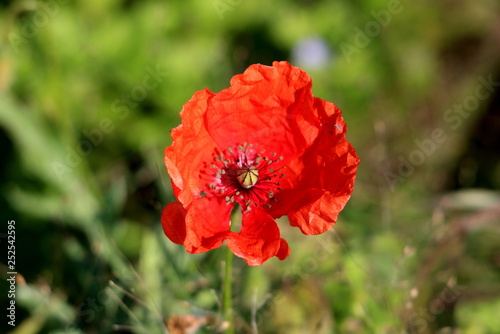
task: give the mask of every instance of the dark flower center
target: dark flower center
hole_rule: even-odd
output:
[[[249,210],[253,204],[254,207],[260,206],[271,207],[270,201],[276,201],[275,194],[281,190],[279,180],[286,175],[280,171],[285,168],[282,163],[283,157],[276,158],[277,154],[273,153],[270,158],[265,155],[256,152],[252,145],[244,144],[236,147],[228,147],[226,151],[216,153],[212,162],[202,173],[209,181],[208,187],[211,194],[217,196],[224,196],[226,204],[237,203],[242,207],[243,211]]]

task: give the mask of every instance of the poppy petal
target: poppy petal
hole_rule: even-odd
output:
[[[230,213],[233,207],[226,204],[218,198],[213,197],[207,198],[195,199],[187,211],[186,220],[186,236],[184,241],[184,245],[187,251],[191,253],[201,253],[216,248],[220,247],[230,230]]]
[[[278,203],[271,208],[270,212],[273,217],[278,217],[287,214],[292,226],[297,226],[306,234],[321,234],[333,226],[339,213],[348,201],[353,190],[359,158],[351,145],[347,142],[345,137],[346,127],[340,111],[334,104],[316,98],[315,105],[322,122],[322,128],[315,142],[303,156],[304,168],[302,172],[301,180],[296,187],[280,192],[277,197]]]
[[[216,145],[207,131],[203,120],[209,103],[214,94],[206,89],[195,93],[191,99],[184,105],[181,115],[183,123],[172,131],[173,144],[166,148],[164,161],[174,186],[176,198],[182,203],[184,207],[188,207],[194,199],[199,197],[206,189],[206,181],[201,177],[200,172],[206,168],[207,161],[211,161],[216,147]]]
[[[163,230],[166,236],[176,244],[183,244],[186,237],[186,225],[185,221],[186,211],[182,206],[182,205],[176,202],[167,204],[162,212],[161,218]]]
[[[275,255],[277,256],[279,260],[283,260],[289,256],[291,251],[286,240],[282,238],[280,240],[280,247],[277,254]]]
[[[255,146],[259,152],[269,154],[277,152],[284,157],[285,161],[289,160],[305,149],[310,143],[312,138],[317,136],[318,130],[317,126],[311,125],[311,119],[306,120],[302,114],[310,114],[313,102],[310,77],[304,71],[285,62],[274,62],[272,66],[252,65],[243,74],[234,76],[231,82],[231,87],[220,92],[211,100],[211,104],[206,116],[207,127],[212,137],[219,147],[224,149],[230,146],[246,142]],[[317,117],[312,117],[317,122]]]
[[[280,238],[280,233],[277,225],[273,218],[262,210],[258,209],[253,209],[243,213],[241,232],[231,232],[227,239],[227,244],[234,254],[244,259],[249,265],[254,266],[260,265],[273,256],[277,256],[281,260],[287,257],[290,251],[286,242]]]
[[[316,200],[308,203],[300,208],[300,210],[289,212],[288,217],[291,225],[294,226],[299,227],[304,234],[309,235],[315,235],[323,233],[330,229],[336,222],[338,215],[345,205],[351,195],[339,196],[333,196],[327,192],[321,191],[322,195]]]

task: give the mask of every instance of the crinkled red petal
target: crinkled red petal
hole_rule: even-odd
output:
[[[336,221],[338,214],[344,207],[351,195],[356,175],[356,168],[359,163],[359,159],[351,145],[347,142],[345,137],[346,127],[340,111],[334,104],[315,98],[315,107],[320,117],[322,128],[315,142],[302,157],[304,166],[300,182],[295,188],[285,189],[276,196],[278,203],[271,208],[270,212],[274,218],[283,215],[288,215],[291,225],[297,226],[306,234],[320,234],[331,228]]]
[[[186,210],[182,206],[182,205],[176,202],[167,204],[162,212],[161,218],[163,230],[166,236],[172,241],[177,244],[183,244],[186,237],[186,226],[185,222]]]
[[[277,256],[279,260],[283,260],[289,256],[291,251],[286,240],[282,238],[280,240],[280,247],[277,254],[275,255]]]
[[[184,241],[184,245],[187,251],[191,253],[201,253],[216,248],[220,247],[230,230],[230,215],[232,206],[226,204],[218,198],[214,197],[210,197],[195,199],[187,210],[186,221],[186,237]]]
[[[211,104],[206,115],[206,122],[208,130],[218,146],[222,149],[238,144],[248,143],[253,145],[260,154],[267,155],[276,153],[284,158],[285,163],[301,153],[312,141],[317,135],[319,124],[317,118],[311,114],[313,99],[311,88],[311,79],[304,71],[285,62],[274,62],[272,66],[252,65],[243,74],[234,76],[231,81],[231,87],[220,92],[211,100]]]
[[[203,90],[195,93],[191,99],[184,106],[181,112],[182,124],[178,127],[172,130],[172,134],[173,144],[165,149],[165,164],[169,174],[175,187],[176,198],[182,203],[184,207],[188,207],[195,198],[198,198],[201,193],[206,190],[206,181],[200,177],[200,171],[206,169],[206,164],[211,161],[216,145],[208,133],[203,119],[208,105],[214,94],[207,90]]]
[[[280,238],[280,233],[277,225],[273,218],[262,210],[258,209],[253,209],[243,213],[241,232],[231,232],[227,238],[227,244],[234,254],[244,259],[249,265],[254,266],[260,265],[275,255],[282,260],[288,256],[290,251],[286,242]]]

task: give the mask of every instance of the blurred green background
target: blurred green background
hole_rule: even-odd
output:
[[[170,144],[169,131],[180,123],[179,111],[193,93],[206,87],[215,92],[228,87],[230,78],[254,63],[270,64],[275,60],[286,60],[309,71],[315,96],[334,102],[342,109],[349,128],[348,137],[362,159],[353,195],[333,231],[317,236],[304,236],[281,219],[279,225],[293,252],[283,263],[273,258],[260,267],[247,267],[241,259],[235,260],[234,297],[237,333],[499,333],[500,285],[500,2],[496,0],[388,0],[179,0],[175,1],[93,0],[80,1],[52,0],[44,1],[0,1],[0,112],[2,252],[0,278],[2,309],[8,305],[7,221],[16,220],[16,327],[9,326],[6,316],[0,321],[0,333],[169,333],[164,323],[169,323],[170,334],[219,332],[223,249],[193,256],[164,237],[159,218],[163,206],[174,199],[163,161],[163,149]]]

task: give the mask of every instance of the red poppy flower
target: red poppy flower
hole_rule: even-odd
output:
[[[281,238],[275,219],[286,214],[291,225],[299,227],[305,235],[322,234],[334,225],[337,217],[352,193],[359,158],[345,137],[346,127],[340,111],[334,104],[312,96],[310,78],[304,71],[285,62],[274,62],[272,66],[252,65],[243,73],[232,78],[230,87],[216,94],[206,89],[195,93],[181,110],[182,124],[171,131],[173,144],[165,149],[165,163],[172,182],[175,196],[178,202],[169,204],[164,208],[161,219],[165,234],[175,243],[182,244],[189,253],[201,253],[221,246],[224,240],[235,255],[244,258],[249,265],[259,265],[276,255],[281,261],[291,253],[287,242]],[[242,211],[241,231],[231,231],[231,213],[236,203]]]

